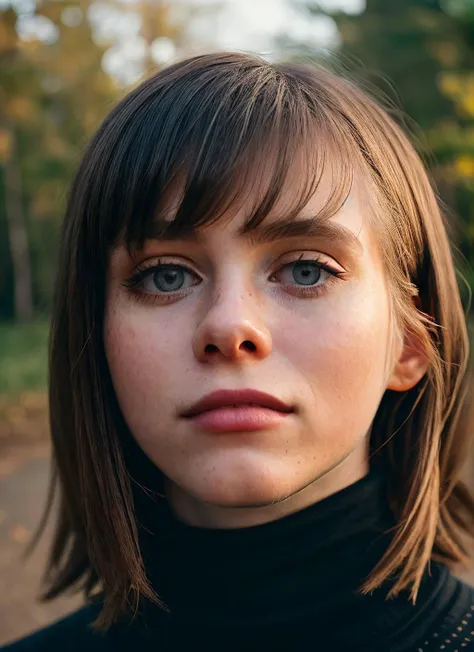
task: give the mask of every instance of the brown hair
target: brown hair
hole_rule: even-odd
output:
[[[391,504],[398,523],[390,546],[365,583],[363,591],[371,591],[396,572],[398,577],[391,594],[408,587],[415,601],[422,574],[431,558],[451,564],[467,560],[466,533],[474,535],[474,503],[460,477],[473,429],[466,416],[468,336],[445,222],[422,163],[405,135],[384,110],[352,82],[321,67],[297,63],[272,64],[249,54],[221,53],[190,58],[161,71],[139,85],[112,110],[88,146],[73,183],[64,222],[50,342],[50,413],[55,465],[46,517],[50,511],[55,488],[60,490],[60,518],[45,575],[45,599],[52,599],[70,586],[90,596],[99,586],[103,591],[104,607],[95,625],[104,629],[142,598],[159,601],[146,577],[135,519],[131,475],[124,454],[123,439],[126,428],[116,400],[104,351],[103,335],[106,273],[110,251],[120,241],[139,246],[177,179],[181,187],[180,202],[168,231],[180,232],[210,223],[248,196],[258,183],[258,202],[245,227],[250,230],[265,218],[277,201],[294,160],[300,157],[308,172],[294,205],[295,215],[316,189],[323,171],[332,171],[332,191],[320,220],[329,218],[345,200],[355,174],[364,177],[374,227],[378,230],[396,322],[421,341],[432,361],[426,375],[413,389],[403,393],[386,391],[376,414],[371,435],[371,452],[386,468]]]

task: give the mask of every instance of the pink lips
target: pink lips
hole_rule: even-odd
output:
[[[251,389],[242,390],[222,390],[214,392],[206,396],[181,415],[193,421],[206,431],[215,433],[246,432],[261,430],[277,425],[290,414],[294,412],[293,408],[282,401],[271,395]]]

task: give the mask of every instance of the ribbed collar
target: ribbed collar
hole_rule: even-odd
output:
[[[448,606],[457,585],[444,566],[431,564],[431,576],[426,572],[416,605],[412,606],[407,594],[385,601],[388,585],[370,595],[359,595],[358,589],[385,551],[390,540],[389,530],[394,524],[394,518],[388,506],[383,473],[374,467],[366,477],[331,496],[297,512],[266,524],[238,529],[208,529],[187,525],[177,519],[165,501],[157,502],[142,494],[136,503],[141,529],[142,547],[147,571],[154,587],[172,612],[166,616],[152,607],[146,610],[147,626],[155,637],[173,640],[172,650],[189,649],[189,641],[199,641],[209,649],[312,650],[361,650],[365,652],[382,649],[407,650]]]

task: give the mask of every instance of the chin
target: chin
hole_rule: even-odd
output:
[[[208,474],[197,482],[193,488],[189,487],[189,493],[193,494],[198,500],[217,507],[261,507],[270,505],[281,501],[300,489],[300,485],[294,486],[295,476],[287,472],[283,475],[280,470],[272,472],[268,467],[265,471],[261,469],[241,469],[237,471],[219,469],[219,471],[214,470],[212,474]],[[293,477],[293,482],[289,483],[289,477]]]

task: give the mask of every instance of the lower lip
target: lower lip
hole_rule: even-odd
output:
[[[288,417],[289,413],[280,412],[264,407],[255,407],[246,406],[242,407],[228,407],[211,410],[199,414],[191,418],[191,420],[207,431],[216,433],[249,432],[263,430],[278,425]]]

